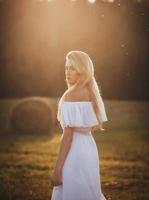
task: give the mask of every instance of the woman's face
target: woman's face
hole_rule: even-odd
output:
[[[73,65],[68,65],[66,64],[65,68],[65,72],[66,80],[70,85],[74,85],[78,80],[80,78],[80,74],[76,71],[75,67],[71,66]]]

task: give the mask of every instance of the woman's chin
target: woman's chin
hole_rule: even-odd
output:
[[[73,81],[69,79],[70,80],[66,79],[67,83],[72,86],[78,81]]]
[[[76,83],[72,82],[74,81],[68,80],[68,82],[70,85],[74,85]]]

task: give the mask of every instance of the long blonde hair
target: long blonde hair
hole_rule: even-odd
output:
[[[100,118],[99,117],[101,113],[99,103],[101,100],[101,91],[96,81],[94,74],[94,68],[93,63],[88,54],[84,52],[80,51],[71,51],[67,53],[66,58],[66,64],[71,64],[76,70],[80,75],[80,77],[78,81],[73,85],[69,85],[68,81],[67,83],[68,89],[66,90],[60,99],[58,104],[58,108],[57,117],[58,121],[60,121],[60,111],[61,105],[64,99],[64,96],[70,91],[76,88],[78,85],[82,87],[87,87],[89,91],[91,100],[93,104],[93,107],[95,111],[99,124],[101,124]]]

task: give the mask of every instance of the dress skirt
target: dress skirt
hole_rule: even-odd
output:
[[[82,133],[74,131],[73,138],[69,153],[68,154],[63,167],[62,174],[62,180],[63,184],[59,186],[54,186],[53,188],[51,200],[106,200],[101,190],[100,175],[99,161],[99,157],[97,147],[94,139],[92,135],[91,131],[86,133]]]

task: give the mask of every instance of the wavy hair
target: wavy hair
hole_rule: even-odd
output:
[[[58,104],[58,108],[57,117],[58,121],[60,121],[60,111],[61,105],[64,99],[64,96],[70,91],[76,88],[78,85],[82,87],[87,87],[89,91],[90,96],[93,107],[96,114],[97,119],[99,123],[99,127],[102,131],[103,130],[101,124],[102,126],[102,120],[100,116],[101,116],[102,112],[100,108],[100,103],[104,103],[102,101],[101,94],[101,90],[97,83],[97,82],[94,75],[94,68],[93,63],[88,54],[84,52],[80,51],[71,51],[67,53],[66,58],[66,65],[70,65],[73,66],[80,75],[80,77],[77,82],[73,85],[69,85],[68,81],[67,83],[68,89],[66,90],[60,99]]]

